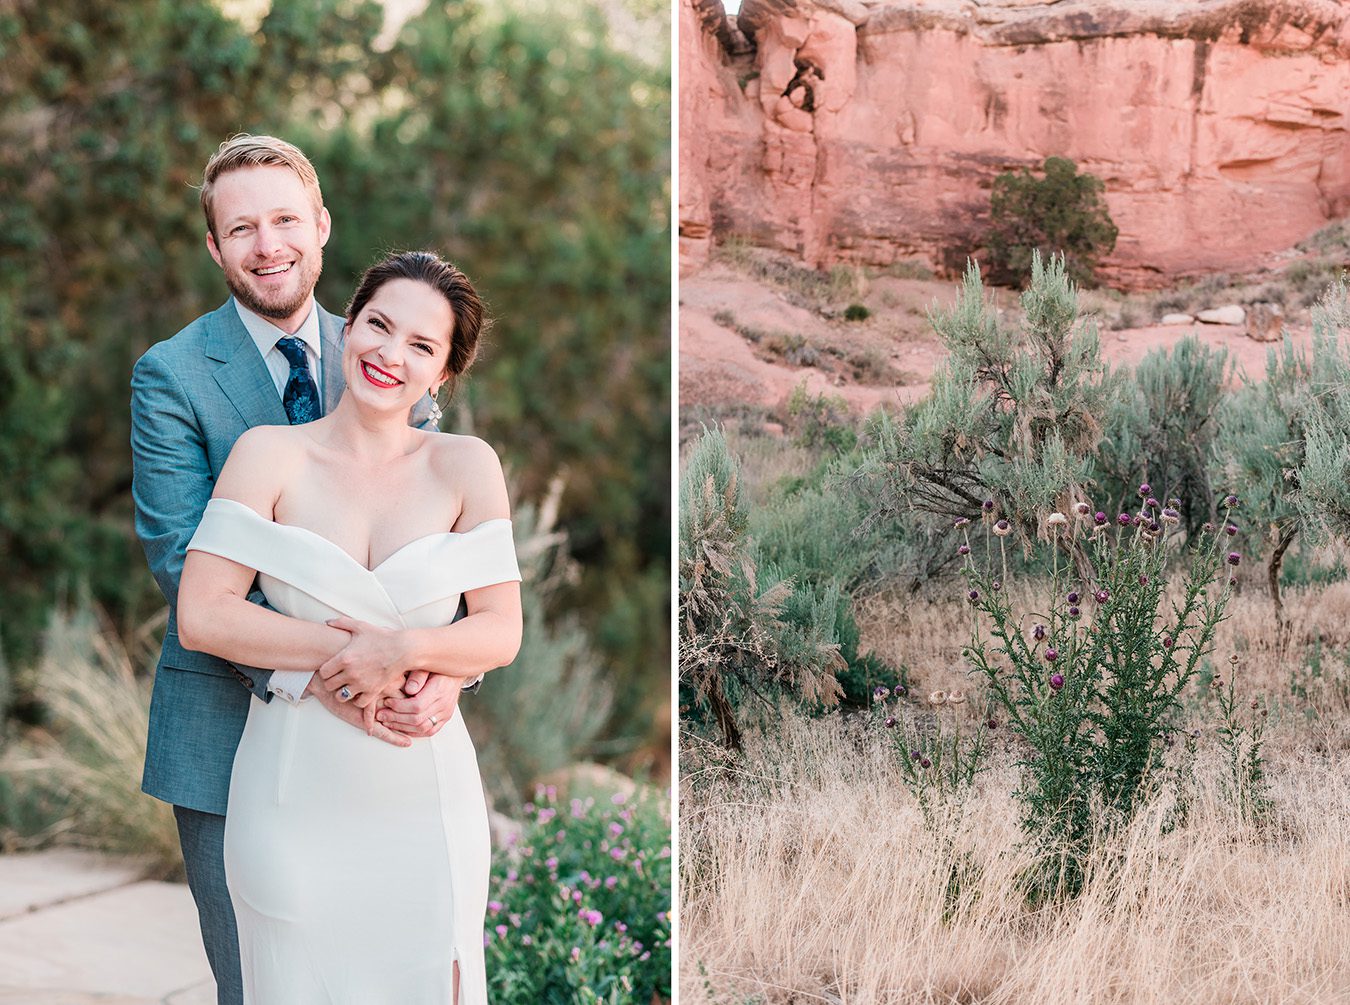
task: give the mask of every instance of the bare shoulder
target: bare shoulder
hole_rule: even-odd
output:
[[[249,505],[270,518],[271,511],[281,490],[283,472],[294,469],[306,442],[292,426],[255,426],[243,433],[236,441],[217,481],[213,496],[217,498],[229,498]]]
[[[501,462],[496,451],[489,443],[475,436],[440,433],[432,433],[433,458],[432,463],[437,479],[459,494],[462,501],[461,514],[455,529],[466,530],[487,519],[510,518],[510,506]]]

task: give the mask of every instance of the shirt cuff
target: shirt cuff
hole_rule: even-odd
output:
[[[477,691],[483,680],[485,675],[481,674],[467,682],[462,686],[461,691],[471,693]]]
[[[298,704],[303,698],[306,689],[314,675],[314,671],[285,671],[279,670],[272,673],[268,687],[269,692],[292,704]]]

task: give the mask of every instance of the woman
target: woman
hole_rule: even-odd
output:
[[[456,653],[453,662],[423,667],[463,682],[514,659],[521,633],[519,586],[504,479],[495,452],[479,439],[419,430],[407,424],[411,406],[469,368],[482,322],[482,305],[464,274],[427,252],[393,255],[366,271],[347,309],[343,361],[346,390],[332,414],[304,425],[256,427],[240,437],[224,468],[187,556],[179,599],[179,632],[186,645],[239,663],[295,670],[324,669],[315,682],[362,708],[369,731],[381,701],[400,692],[404,677],[397,669],[359,675],[328,662],[357,631],[406,630],[441,633],[429,651]],[[225,835],[226,874],[238,923],[246,1000],[257,1005],[324,1003],[485,1003],[482,937],[490,862],[486,810],[474,750],[458,711],[437,735],[401,748],[371,738],[309,700],[297,704],[253,702],[233,766]],[[247,601],[255,575],[273,611]],[[451,624],[462,594],[469,614]]]

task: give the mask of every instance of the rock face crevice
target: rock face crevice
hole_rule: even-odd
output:
[[[1102,179],[1120,238],[1104,269],[1108,280],[1124,286],[1154,285],[1209,271],[1251,268],[1350,210],[1350,6],[1328,0],[915,0],[745,0],[740,17],[727,19],[718,0],[681,0],[680,219],[682,269],[697,268],[716,233],[784,250],[813,265],[853,262],[882,266],[907,258],[946,268],[980,247],[992,181],[1002,171],[1038,166],[1047,156],[1066,156]]]

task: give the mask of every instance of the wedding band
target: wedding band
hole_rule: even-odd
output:
[[[433,714],[433,715],[429,716],[429,721],[432,726],[436,726],[438,722],[437,716]]]
[[[352,692],[348,686],[343,686],[339,692],[340,699],[344,701],[352,699]]]

